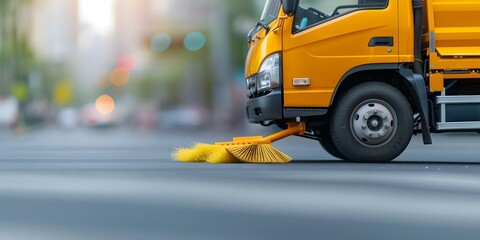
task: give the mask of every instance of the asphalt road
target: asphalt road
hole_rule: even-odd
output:
[[[316,142],[295,137],[280,141],[274,145],[295,159],[290,165],[217,165],[176,163],[169,157],[174,147],[191,144],[196,141],[209,142],[228,140],[233,133],[198,131],[158,131],[151,133],[120,129],[63,131],[52,129],[44,129],[21,135],[13,135],[0,132],[0,239],[10,240],[99,239],[365,239],[369,240],[382,239],[465,239],[480,240],[480,134],[447,134],[435,136],[433,146],[422,146],[419,136],[415,137],[408,149],[398,160],[388,164],[355,164],[338,161],[324,152]]]

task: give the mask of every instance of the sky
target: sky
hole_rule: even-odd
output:
[[[79,19],[81,23],[90,26],[97,34],[102,35],[106,35],[110,33],[113,29],[114,25],[114,14],[113,10],[114,4],[114,0],[79,0]]]

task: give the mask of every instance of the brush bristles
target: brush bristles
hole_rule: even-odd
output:
[[[230,163],[240,163],[240,161],[233,155],[223,147],[221,146],[215,146],[217,147],[215,151],[208,156],[206,160],[209,163],[215,164]]]
[[[268,144],[259,144],[257,145],[231,146],[226,148],[229,152],[239,160],[243,162],[250,163],[286,163],[291,162],[292,158],[276,149],[272,145]]]
[[[196,144],[193,148],[177,148],[173,154],[173,158],[178,161],[183,162],[205,162],[207,159],[213,152],[217,150],[217,146],[208,144],[198,143],[200,144]]]
[[[231,146],[226,147],[200,143],[195,145],[193,148],[179,148],[172,155],[175,160],[182,162],[206,162],[215,164],[228,163],[238,163],[242,162],[249,163],[286,163],[291,162],[292,158],[276,149],[272,145],[268,144],[249,145]]]
[[[215,164],[226,163],[239,163],[239,160],[227,151],[224,147],[220,146],[199,143],[192,148],[178,148],[173,154],[173,158],[178,161],[183,162],[206,162]]]

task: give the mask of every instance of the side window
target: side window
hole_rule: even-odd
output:
[[[318,24],[354,11],[365,9],[372,9],[385,8],[388,4],[388,0],[338,0],[334,1],[330,0],[300,0],[300,4],[294,18],[294,27],[293,31],[295,34]]]

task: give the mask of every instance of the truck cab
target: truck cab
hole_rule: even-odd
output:
[[[304,122],[307,127],[306,137],[319,141],[326,151],[338,158],[362,162],[380,162],[391,161],[401,154],[409,144],[413,133],[421,133],[425,144],[432,144],[431,132],[458,131],[480,131],[480,22],[469,19],[480,12],[480,2],[472,0],[466,0],[459,3],[453,0],[415,0],[411,1],[391,0],[267,0],[261,18],[257,25],[248,35],[249,50],[245,69],[248,100],[246,108],[249,122],[284,127],[291,122]]]

